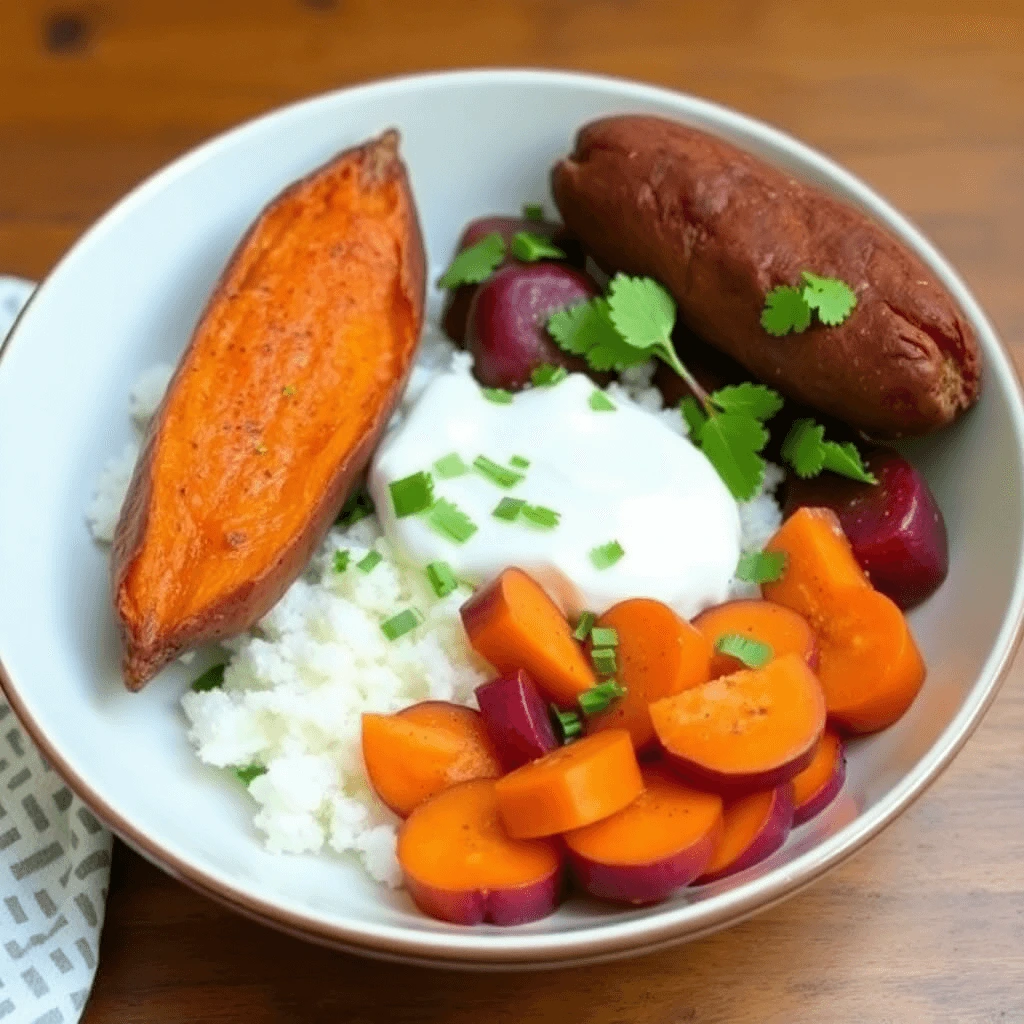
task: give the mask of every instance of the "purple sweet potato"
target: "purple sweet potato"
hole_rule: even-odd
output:
[[[558,746],[547,707],[536,686],[526,671],[519,669],[513,673],[501,676],[478,687],[476,693],[485,728],[505,770],[511,771],[530,761],[541,757]]]

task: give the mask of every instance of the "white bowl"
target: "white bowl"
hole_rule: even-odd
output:
[[[1024,602],[1021,562],[1024,515],[1024,409],[1012,367],[980,308],[952,269],[911,225],[862,183],[814,151],[763,124],[698,99],[633,83],[564,73],[480,71],[397,79],[344,90],[283,109],[221,136],[172,164],[123,200],[77,243],[35,295],[7,342],[0,365],[0,652],[4,690],[48,760],[123,839],[174,875],[240,911],[293,933],[355,952],[431,964],[490,968],[553,965],[638,953],[716,930],[782,899],[847,857],[918,796],[957,752],[990,702],[1016,643]],[[92,543],[82,519],[98,469],[127,439],[126,392],[139,371],[156,361],[176,361],[220,267],[255,214],[278,190],[339,150],[393,125],[400,127],[433,266],[445,263],[466,220],[548,197],[548,168],[569,148],[578,126],[599,115],[628,111],[666,114],[719,134],[860,206],[917,251],[954,295],[977,332],[984,354],[985,388],[981,403],[951,430],[910,446],[947,516],[951,547],[950,579],[911,619],[930,668],[925,689],[899,725],[852,745],[845,793],[826,814],[795,832],[782,852],[736,879],[682,893],[659,907],[623,911],[574,897],[553,917],[515,929],[449,927],[420,915],[403,892],[389,894],[341,858],[274,857],[261,850],[245,795],[192,756],[178,704],[187,674],[173,667],[139,695],[127,694],[118,677],[119,652],[108,601],[106,554]]]

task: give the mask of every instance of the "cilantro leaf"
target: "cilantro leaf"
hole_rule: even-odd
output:
[[[799,477],[806,478],[815,476],[825,469],[864,483],[877,484],[877,479],[865,466],[858,450],[852,442],[841,443],[824,439],[825,428],[811,419],[802,419],[795,422],[788,433],[781,450],[783,459],[790,464]]]
[[[841,475],[862,482],[870,484],[877,484],[878,480],[865,466],[861,456],[855,445],[851,441],[843,444],[833,441],[825,441],[825,453],[824,468]]]
[[[781,450],[782,458],[789,463],[799,477],[806,479],[818,475],[824,467],[825,458],[824,443],[824,427],[818,424],[812,419],[804,418],[794,422],[783,443]]]
[[[778,581],[784,574],[788,561],[788,554],[783,551],[768,552],[751,552],[741,555],[736,571],[736,578],[751,583],[760,584]]]
[[[549,318],[547,326],[550,335],[562,349],[573,354],[585,356],[591,368],[599,371],[620,370],[647,361],[651,353],[634,348],[625,341],[615,327],[610,317],[609,301],[603,298],[596,298],[556,312]]]
[[[761,421],[768,420],[781,410],[784,403],[778,392],[766,386],[747,381],[737,385],[723,387],[709,396],[712,403],[723,412],[742,413]]]
[[[768,442],[768,433],[761,423],[749,415],[738,413],[719,413],[707,419],[700,432],[699,441],[701,449],[711,462],[734,497],[739,501],[749,500],[756,494],[763,480],[766,461],[758,454]]]
[[[438,282],[439,287],[450,289],[465,284],[476,284],[485,281],[501,263],[505,257],[506,251],[505,241],[499,233],[495,232],[488,235],[475,244],[458,253]]]
[[[653,279],[632,277],[619,273],[610,281],[608,302],[610,319],[622,339],[630,346],[658,356],[682,376],[683,370],[671,340],[676,318],[676,303],[666,289]]]
[[[556,246],[546,237],[530,232],[519,232],[514,235],[511,248],[514,256],[524,262],[533,262],[545,259],[565,259],[566,255],[564,251]]]
[[[810,308],[816,310],[820,321],[827,326],[836,326],[845,321],[857,304],[857,297],[852,288],[840,279],[820,276],[804,270],[802,274],[805,285],[802,291],[803,298]]]
[[[800,289],[786,285],[780,285],[770,290],[765,299],[765,306],[760,319],[761,324],[768,333],[774,336],[781,337],[793,331],[801,333],[807,329],[811,321],[811,308]]]
[[[706,421],[707,417],[696,398],[692,396],[685,396],[680,403],[680,412],[688,428],[688,434],[694,441],[698,439]]]

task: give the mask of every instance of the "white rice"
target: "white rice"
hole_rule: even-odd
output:
[[[293,853],[331,851],[355,854],[373,878],[392,887],[401,884],[395,852],[398,820],[376,797],[367,782],[360,749],[360,717],[363,712],[390,713],[427,698],[473,703],[473,688],[488,678],[489,669],[470,648],[457,611],[470,592],[466,587],[438,601],[420,570],[403,566],[380,533],[376,517],[369,516],[346,530],[332,528],[305,573],[255,628],[225,644],[229,654],[223,687],[199,693],[187,689],[181,701],[193,746],[204,763],[225,768],[259,767],[266,770],[247,787],[256,804],[254,821],[271,852]],[[110,543],[139,449],[137,440],[103,467],[86,517],[95,540]],[[760,495],[740,506],[743,550],[759,550],[781,523],[781,514],[773,494],[785,474],[770,464]],[[433,377],[467,355],[457,352],[438,329],[426,329],[419,357],[395,420],[400,420]],[[678,411],[665,408],[659,391],[652,386],[653,364],[629,370],[607,389],[616,402],[631,401],[660,418],[675,432],[687,433]],[[145,372],[129,394],[129,411],[140,437],[166,389],[173,368],[159,365]],[[384,639],[381,622],[411,606],[424,615],[422,625],[394,642]],[[369,574],[355,564],[372,548],[384,558]],[[758,596],[758,587],[734,580],[731,596]],[[349,551],[349,567],[339,574],[334,568],[334,553]]]

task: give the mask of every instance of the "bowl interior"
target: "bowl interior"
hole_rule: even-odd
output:
[[[804,147],[754,122],[693,99],[626,83],[562,74],[493,71],[392,81],[328,95],[253,122],[184,157],[120,204],[75,247],[31,302],[0,363],[0,652],[11,695],[57,766],[137,847],[208,889],[308,934],[406,957],[474,962],[557,961],[624,951],[707,929],[742,915],[807,879],[872,833],[930,779],[980,713],[1011,645],[1021,606],[1022,412],[1011,369],[972,299],[927,243],[867,189]],[[256,213],[280,188],[338,151],[392,124],[400,127],[433,268],[447,261],[462,223],[481,212],[517,211],[523,202],[549,200],[547,172],[586,119],[617,111],[661,112],[717,131],[864,206],[917,246],[963,303],[985,347],[986,379],[983,400],[954,429],[911,446],[947,517],[952,555],[949,581],[911,620],[930,667],[924,692],[897,727],[851,745],[847,789],[824,816],[796,831],[785,848],[743,880],[687,891],[661,907],[623,912],[575,898],[552,918],[518,929],[455,929],[422,917],[403,893],[386,893],[344,858],[272,857],[260,847],[244,792],[193,758],[177,700],[193,673],[174,666],[138,696],[126,693],[118,677],[118,648],[107,596],[107,554],[91,542],[83,517],[99,467],[129,439],[125,397],[138,372],[156,361],[176,361],[223,261]]]

